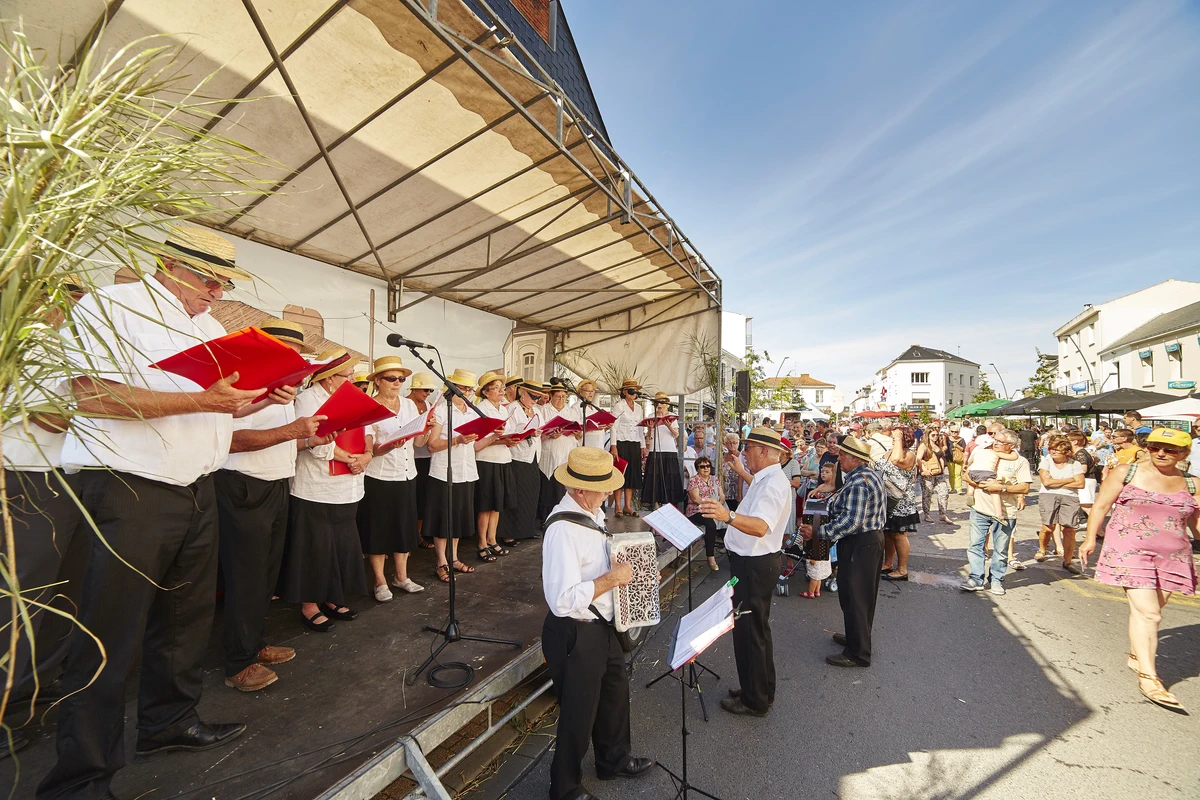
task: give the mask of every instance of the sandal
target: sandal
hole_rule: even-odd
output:
[[[519,543],[519,541],[514,539],[501,539],[500,542],[504,547],[512,548],[517,546]]]
[[[1038,550],[1035,554],[1035,562],[1042,563],[1046,561],[1046,552],[1043,550]]]
[[[894,575],[889,572],[881,575],[882,579],[889,581],[898,582],[909,581],[908,572],[901,575]]]
[[[1135,672],[1139,672],[1138,668],[1139,664],[1137,656],[1132,652],[1128,654],[1127,667],[1131,670]]]
[[[494,555],[499,556],[505,556],[509,554],[508,550],[498,544],[490,545],[490,550]]]
[[[456,560],[451,564],[456,572],[462,574],[467,574],[475,572],[475,568],[467,565],[460,560]]]
[[[490,547],[486,547],[477,549],[477,554],[480,561],[487,563],[491,563],[497,560],[496,556],[492,554],[492,551]]]
[[[1155,704],[1171,710],[1183,711],[1183,706],[1165,687],[1158,677],[1138,671],[1139,689],[1142,695]],[[1155,687],[1150,692],[1141,686],[1141,680],[1148,680],[1153,682]]]
[[[434,549],[435,545],[432,539],[421,538],[419,544],[422,549]]]
[[[436,577],[442,582],[449,583],[450,580],[449,575],[450,568],[447,564],[437,565],[435,572]]]

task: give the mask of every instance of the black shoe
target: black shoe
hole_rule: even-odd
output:
[[[331,631],[335,626],[335,624],[324,611],[320,610],[310,617],[305,617],[306,625],[313,631],[322,633]],[[320,623],[313,621],[320,617],[325,617],[325,621]]]
[[[832,636],[832,640],[837,644],[843,646],[847,646],[847,641],[846,636],[842,633],[834,633]]]
[[[331,608],[331,604],[325,604],[322,610],[325,615],[335,619],[348,621],[356,619],[358,614],[347,607],[347,611],[340,611],[336,606]]]
[[[136,746],[135,755],[141,759],[160,753],[175,751],[204,751],[224,745],[241,735],[246,729],[246,725],[242,723],[210,724],[198,722],[183,732],[171,738],[140,743]]]
[[[740,699],[725,698],[720,701],[720,706],[725,710],[730,713],[738,715],[748,715],[760,717],[766,717],[769,711],[758,711],[745,706]]]
[[[7,735],[0,733],[0,761],[26,748],[31,744],[31,740],[26,733],[20,729],[13,729],[11,732],[12,741],[10,746]]]
[[[828,655],[825,660],[827,664],[839,667],[856,668],[866,668],[869,664],[863,664],[843,654]]]
[[[742,693],[740,688],[730,688],[728,691],[729,697],[735,699],[739,699]],[[769,705],[773,705],[774,700],[773,698],[769,700]]]
[[[880,576],[884,580],[896,582],[904,581],[908,581],[908,573],[904,573],[903,575],[893,575],[889,573],[885,573]]]
[[[640,776],[652,768],[656,764],[653,760],[646,758],[630,757],[626,765],[620,770],[614,773],[601,773],[598,769],[597,776],[600,780],[612,780],[618,778],[634,778]]]

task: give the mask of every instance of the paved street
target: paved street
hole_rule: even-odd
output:
[[[687,701],[691,780],[724,800],[809,797],[872,798],[1196,798],[1200,790],[1200,601],[1176,596],[1165,610],[1159,650],[1159,674],[1194,716],[1180,716],[1143,701],[1125,664],[1127,610],[1122,594],[1088,579],[1072,578],[1052,561],[1036,565],[1036,505],[1025,511],[1018,528],[1018,552],[1030,568],[1009,575],[1007,596],[968,595],[956,589],[964,562],[966,505],[953,497],[951,516],[958,525],[927,524],[913,537],[912,582],[882,585],[876,622],[875,661],[869,670],[845,670],[824,665],[824,656],[838,649],[828,639],[842,625],[836,595],[775,597],[772,620],[779,687],[773,712],[765,719],[732,717],[715,706],[728,687],[737,685],[729,636],[702,659],[723,678],[703,683],[712,721],[703,723],[696,699]],[[661,626],[637,667],[633,687],[634,749],[675,769],[679,764],[679,695],[676,683],[664,681],[648,690],[643,685],[661,670],[673,617]],[[591,763],[585,763],[586,787],[603,798],[660,798],[672,796],[670,781],[661,770],[637,782],[607,783],[596,781]],[[541,800],[547,796],[549,756],[506,796],[512,800]],[[704,597],[719,583],[710,576],[701,586]]]

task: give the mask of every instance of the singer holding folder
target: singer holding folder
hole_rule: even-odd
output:
[[[553,477],[555,470],[567,461],[569,454],[578,444],[580,436],[555,430],[543,434],[539,464],[542,475],[538,520],[544,520],[555,506],[562,500],[565,490]],[[542,408],[542,414],[547,424],[557,416],[567,417],[566,406],[568,391],[558,378],[553,378],[548,389],[548,401]]]
[[[498,532],[500,543],[509,547],[538,535],[537,510],[541,486],[541,475],[538,464],[541,445],[540,428],[545,421],[535,401],[545,395],[540,381],[522,381],[517,390],[517,400],[509,405],[509,417],[505,433],[511,435],[527,435],[511,448],[512,462],[510,466],[512,473],[513,507],[501,516]]]
[[[646,433],[649,451],[643,483],[641,499],[643,505],[653,509],[665,503],[678,506],[686,499],[680,468],[677,445],[678,432],[676,422],[669,413],[670,399],[664,392],[657,392],[654,398],[654,416],[646,420],[649,424]]]
[[[316,632],[328,632],[334,628],[334,620],[354,620],[358,615],[346,605],[346,596],[368,594],[356,521],[358,503],[364,497],[364,471],[372,459],[372,435],[365,435],[365,453],[350,453],[334,442],[312,446],[298,454],[295,476],[292,480],[287,547],[282,573],[283,596],[287,602],[299,604],[307,627]],[[347,354],[345,348],[338,347],[321,353],[317,360],[332,361],[331,365],[315,373],[312,386],[300,394],[296,401],[296,413],[305,416],[315,414],[339,388],[353,377],[354,363],[339,358]],[[331,474],[330,461],[341,462],[349,467],[348,474]]]
[[[454,394],[449,400],[442,398],[435,407],[433,424],[428,435],[428,446],[432,455],[424,516],[424,531],[434,537],[437,560],[436,575],[440,581],[448,583],[450,568],[461,574],[475,572],[474,568],[462,562],[458,556],[458,540],[465,537],[469,539],[477,534],[474,504],[475,483],[478,479],[475,453],[485,440],[479,440],[477,436],[452,432],[447,429],[447,402],[454,402],[454,426],[458,428],[479,417],[461,398]],[[472,395],[476,384],[476,375],[468,370],[456,369],[446,378],[466,395]],[[447,466],[453,457],[454,500],[450,519],[446,519],[447,489]]]
[[[512,457],[509,445],[503,437],[503,427],[484,438],[485,445],[476,452],[476,463],[479,478],[475,485],[475,508],[478,540],[477,553],[480,562],[495,562],[498,556],[508,555],[508,550],[497,543],[497,531],[502,517],[513,508],[511,467]],[[508,411],[503,408],[504,378],[499,373],[487,372],[480,379],[478,408],[484,415],[493,419],[508,421]]]
[[[644,433],[638,425],[646,418],[638,398],[642,386],[632,379],[625,379],[619,390],[620,399],[613,411],[616,418],[612,430],[611,454],[628,462],[624,474],[625,481],[623,487],[616,492],[616,516],[638,517],[634,507],[634,497],[641,491],[643,484],[642,464],[648,452]]]

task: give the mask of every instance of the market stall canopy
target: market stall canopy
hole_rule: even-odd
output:
[[[1063,414],[1088,413],[1119,413],[1138,410],[1177,399],[1175,396],[1135,389],[1122,388],[1115,390],[1069,400],[1060,405],[1059,412]]]
[[[1189,418],[1200,417],[1200,397],[1185,397],[1161,404],[1139,409],[1144,419],[1156,419]]]
[[[946,414],[948,418],[957,418],[981,416],[986,416],[990,410],[1011,403],[1007,398],[998,398],[992,400],[969,404],[955,409]]]
[[[876,410],[878,411],[865,411],[852,415],[857,418],[875,419],[897,417],[899,416],[899,412]]]
[[[554,332],[557,350],[608,363],[654,351],[639,377],[646,385],[674,394],[693,390],[703,380],[685,343],[717,339],[721,289],[719,277],[606,139],[484,0],[288,0],[109,0],[102,42],[115,48],[150,34],[166,34],[184,46],[179,64],[193,86],[207,78],[202,95],[241,100],[218,107],[211,130],[251,147],[271,160],[256,171],[273,192],[256,198],[230,197],[225,213],[201,221],[217,229],[388,282],[389,318],[404,324],[404,310],[435,296]],[[10,0],[4,16],[23,17],[31,39],[64,62],[97,25],[97,0]]]
[[[1033,398],[1027,398],[994,408],[988,412],[988,416],[1045,415],[1051,415],[1057,413],[1062,403],[1072,399],[1069,395],[1052,394]]]

